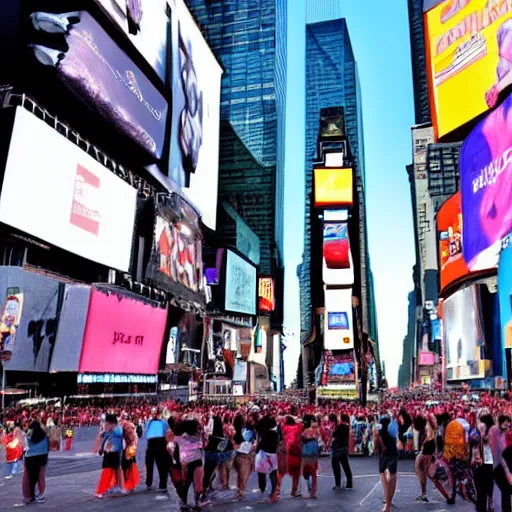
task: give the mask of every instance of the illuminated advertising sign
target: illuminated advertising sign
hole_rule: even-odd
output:
[[[135,1],[117,0],[96,0],[108,13],[153,68],[164,83],[166,79],[167,59],[166,51],[169,19],[166,14],[167,0],[139,0]]]
[[[216,230],[219,147],[221,77],[222,70],[183,0],[173,0],[169,2],[172,12],[172,37],[173,61],[172,82],[173,112],[172,120],[169,176],[182,187],[185,194],[200,210],[204,224],[211,229]]]
[[[159,159],[162,155],[166,130],[168,105],[165,99],[127,55],[123,52],[89,13],[83,11],[76,14],[77,22],[69,26],[65,34],[65,42],[68,50],[61,53],[58,58],[52,58],[52,49],[41,45],[32,45],[35,56],[42,64],[55,67],[58,78],[79,101],[125,136],[133,141],[154,159]],[[54,24],[46,22],[47,13],[33,13],[32,18],[35,29],[52,32],[55,28]],[[75,17],[70,17],[70,21],[74,21]]]
[[[325,363],[327,366],[327,383],[354,383],[356,378],[356,371],[353,350],[348,353],[334,356],[328,352],[325,356]]]
[[[502,104],[479,123],[464,142],[460,154],[460,172],[464,229],[463,254],[469,269],[473,271],[493,268],[497,266],[502,240],[511,232],[512,224],[512,94]]]
[[[143,301],[123,293],[116,292],[111,290],[96,288],[92,290],[78,373],[114,373],[137,374],[157,374],[167,319],[167,310],[159,307],[147,300]]]
[[[332,208],[349,207],[353,205],[353,170],[350,168],[314,168],[314,183],[315,207],[320,208]]]
[[[129,185],[36,116],[18,106],[11,138],[0,200],[0,221],[37,238],[90,260],[124,272],[128,271],[130,262],[136,205],[137,190]]]
[[[442,137],[475,118],[496,105],[499,93],[511,84],[510,73],[511,61],[508,57],[512,14],[512,10],[508,1],[470,0],[459,1],[445,0],[429,10],[425,15],[427,47],[427,66],[430,78],[433,117],[438,137]]]
[[[439,240],[440,264],[440,274],[441,292],[452,283],[469,274],[469,270],[464,260],[462,252],[463,236],[461,193],[457,192],[442,205],[437,215],[437,228]]]
[[[350,268],[350,261],[349,256],[350,248],[348,231],[348,227],[346,223],[332,223],[324,225],[323,246],[323,254],[328,269],[346,269]]]
[[[268,277],[259,278],[259,310],[262,312],[273,312],[275,308],[275,303],[274,280]]]
[[[98,384],[96,383],[105,384],[157,384],[157,375],[145,375],[123,374],[77,374],[77,384]]]
[[[354,348],[352,317],[352,289],[325,289],[325,309],[324,350],[342,350]]]
[[[446,358],[447,380],[455,380],[475,379],[485,377],[485,363],[482,354],[485,348],[485,343],[479,285],[473,285],[455,293],[443,302],[443,314],[446,351]]]
[[[239,313],[249,315],[256,315],[257,277],[257,270],[254,265],[232,251],[227,250],[225,280],[225,311],[235,313]]]
[[[425,351],[420,351],[418,357],[418,364],[421,366],[433,366],[435,363],[435,355],[433,352]]]
[[[499,304],[501,323],[502,346],[508,349],[512,349],[512,244],[508,243],[506,248],[501,252],[498,273],[498,284]]]

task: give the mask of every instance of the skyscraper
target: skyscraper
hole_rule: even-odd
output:
[[[304,251],[303,260],[298,272],[299,276],[301,299],[301,329],[303,341],[309,336],[312,328],[311,315],[312,309],[311,290],[311,195],[313,184],[313,162],[316,157],[320,110],[328,107],[343,106],[345,116],[345,127],[356,166],[357,174],[361,180],[365,173],[362,140],[362,110],[357,68],[345,19],[306,24],[306,134],[305,165],[306,189]]]
[[[342,18],[341,5],[341,0],[306,0],[306,22],[308,24],[337,19]]]
[[[414,93],[415,113],[415,123],[420,124],[430,122],[430,111],[425,50],[423,15],[423,0],[408,0],[412,65]]]
[[[219,189],[219,205],[226,201],[234,207],[260,239],[261,245],[260,272],[273,275],[276,267],[282,265],[283,220],[284,152],[286,74],[287,0],[187,0],[188,5],[225,70],[222,80]]]

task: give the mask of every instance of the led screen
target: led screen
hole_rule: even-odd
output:
[[[480,378],[484,377],[482,361],[482,352],[485,346],[482,321],[482,315],[478,285],[474,285],[457,292],[443,302],[443,315],[446,351],[447,380],[459,380]]]
[[[239,313],[249,315],[256,315],[257,277],[257,271],[255,266],[230,250],[227,250],[225,280],[225,310],[228,312]]]
[[[48,243],[103,265],[126,272],[130,263],[137,191],[36,116],[18,106],[11,139],[0,200],[0,221]]]
[[[427,66],[430,77],[433,119],[438,137],[442,137],[495,106],[498,100],[498,96],[511,82],[510,76],[511,62],[508,56],[509,50],[512,13],[509,2],[482,0],[459,1],[445,0],[429,10],[425,15],[427,46]]]
[[[211,229],[216,229],[219,146],[220,101],[220,89],[222,70],[183,1],[176,0],[171,3],[172,13],[172,36],[173,62],[172,81],[173,113],[171,133],[171,154],[169,174],[178,185],[185,187],[184,192],[201,213],[203,222]],[[190,181],[187,185],[187,177]]]
[[[351,168],[315,168],[314,173],[315,208],[324,208],[331,207],[336,208],[352,206],[353,202],[353,172]]]
[[[502,240],[510,233],[512,226],[512,94],[497,108],[478,124],[464,142],[461,150],[459,163],[461,184],[463,221],[464,225],[463,254],[468,267],[472,271],[489,269],[497,266]]]
[[[325,312],[324,346],[325,350],[340,350],[351,349],[354,347],[352,317],[352,288],[346,289],[325,289]]]
[[[457,192],[442,205],[437,215],[437,227],[439,242],[440,264],[440,274],[441,292],[451,284],[470,273],[464,260],[462,252],[463,236],[462,208],[461,201],[461,193]]]
[[[348,227],[346,223],[333,223],[324,225],[323,246],[323,255],[328,269],[345,269],[350,268],[349,251],[350,251],[349,242]]]
[[[508,243],[505,249],[501,252],[498,273],[498,284],[499,304],[501,324],[502,347],[512,350],[512,244]]]
[[[132,296],[105,290],[92,289],[79,368],[79,373],[116,373],[139,374],[154,374],[158,371],[158,367],[167,320],[167,310],[163,309],[148,301],[137,300]]]

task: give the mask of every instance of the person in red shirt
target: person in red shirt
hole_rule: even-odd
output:
[[[296,422],[292,416],[287,416],[282,427],[282,432],[286,457],[286,470],[281,469],[279,473],[279,490],[281,487],[282,478],[288,473],[292,478],[292,497],[300,497],[299,488],[299,483],[301,471],[302,455],[302,424]]]
[[[6,462],[8,466],[8,474],[5,479],[12,479],[14,475],[20,472],[21,468],[21,462],[23,454],[23,445],[21,437],[21,432],[19,428],[15,429],[12,423],[8,428],[8,430],[2,441],[5,447],[6,455]]]

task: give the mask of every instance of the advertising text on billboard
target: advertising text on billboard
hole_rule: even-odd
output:
[[[464,142],[460,154],[460,171],[463,221],[464,225],[463,254],[469,269],[473,271],[493,268],[497,266],[502,241],[510,232],[512,228],[512,149],[512,94],[502,104],[479,123]]]
[[[256,315],[257,275],[257,271],[255,266],[233,252],[227,249],[225,280],[225,310],[229,312],[238,313],[249,315]]]
[[[475,118],[496,105],[499,93],[512,83],[511,69],[511,61],[508,56],[509,52],[512,10],[508,1],[475,0],[460,2],[445,0],[426,13],[427,60],[431,86],[432,106],[438,136],[442,137]]]

